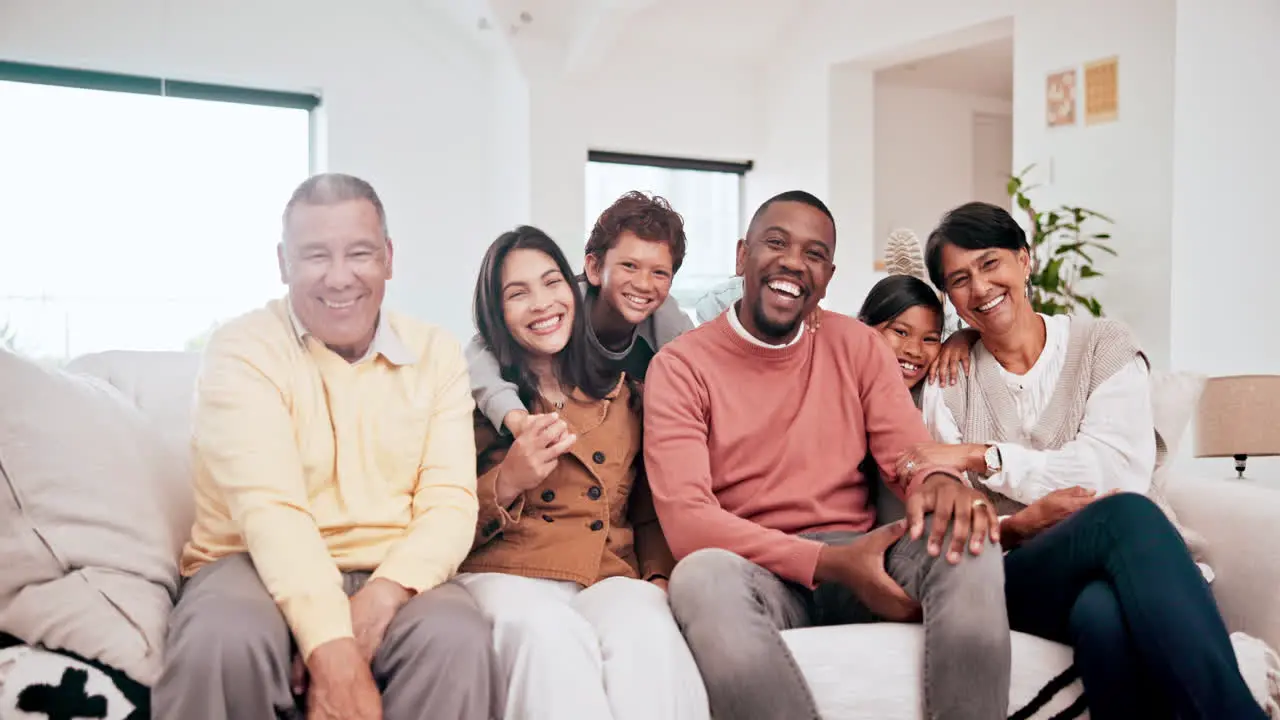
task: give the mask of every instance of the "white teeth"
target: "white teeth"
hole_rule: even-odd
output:
[[[624,293],[623,295],[625,299],[637,305],[644,306],[652,302],[652,299]]]
[[[767,286],[776,291],[787,294],[796,298],[800,297],[802,290],[797,284],[788,281],[778,280],[769,282]]]
[[[342,302],[338,302],[326,300],[322,300],[326,307],[333,309],[342,309],[350,307],[355,304],[355,299]]]
[[[905,370],[909,372],[914,372],[918,371],[921,367],[904,361],[900,361],[899,363],[901,367]]]
[[[981,312],[989,311],[997,306],[1005,299],[1006,295],[1002,294],[989,302],[978,307],[977,310]]]
[[[548,329],[556,325],[560,320],[561,316],[557,315],[536,322],[530,325],[530,328],[536,331]]]

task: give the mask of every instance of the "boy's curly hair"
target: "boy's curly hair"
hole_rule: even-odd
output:
[[[602,261],[606,252],[615,246],[622,231],[629,231],[644,240],[667,243],[673,260],[673,273],[678,272],[685,256],[686,240],[683,218],[673,210],[667,200],[659,196],[651,196],[639,191],[630,191],[623,195],[601,213],[591,230],[586,245],[586,253]]]

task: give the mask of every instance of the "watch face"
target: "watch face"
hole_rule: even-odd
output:
[[[985,454],[985,461],[989,471],[992,472],[998,472],[1001,466],[999,450],[994,446],[988,448]]]

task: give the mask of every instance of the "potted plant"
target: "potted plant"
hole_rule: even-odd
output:
[[[1118,255],[1108,243],[1112,236],[1106,232],[1096,232],[1085,226],[1095,221],[1111,224],[1112,220],[1099,212],[1080,207],[1064,205],[1050,210],[1037,210],[1027,193],[1036,187],[1026,185],[1025,176],[1035,166],[1029,166],[1008,180],[1007,190],[1017,207],[1025,212],[1030,224],[1026,229],[1031,250],[1031,270],[1028,291],[1035,310],[1048,315],[1069,314],[1077,308],[1083,308],[1094,316],[1101,316],[1104,310],[1096,297],[1085,293],[1081,282],[1103,275],[1094,266],[1096,252]]]

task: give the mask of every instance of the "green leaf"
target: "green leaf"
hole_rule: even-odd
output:
[[[1061,282],[1061,269],[1065,258],[1057,257],[1047,263],[1044,270],[1041,274],[1042,282],[1042,287],[1055,292],[1060,286]]]
[[[1017,199],[1017,203],[1020,208],[1024,210],[1029,210],[1031,205],[1030,199],[1024,195],[1020,195]]]
[[[1053,253],[1055,255],[1065,255],[1070,253],[1074,253],[1080,255],[1090,262],[1094,262],[1088,254],[1084,252],[1083,247],[1087,244],[1083,241],[1075,241],[1077,242],[1066,243],[1058,246]]]
[[[1102,276],[1104,274],[1087,265],[1085,265],[1080,268],[1080,276],[1082,279]]]
[[[1112,238],[1111,234],[1107,233],[1098,233],[1091,236],[1094,240],[1104,240]]]

